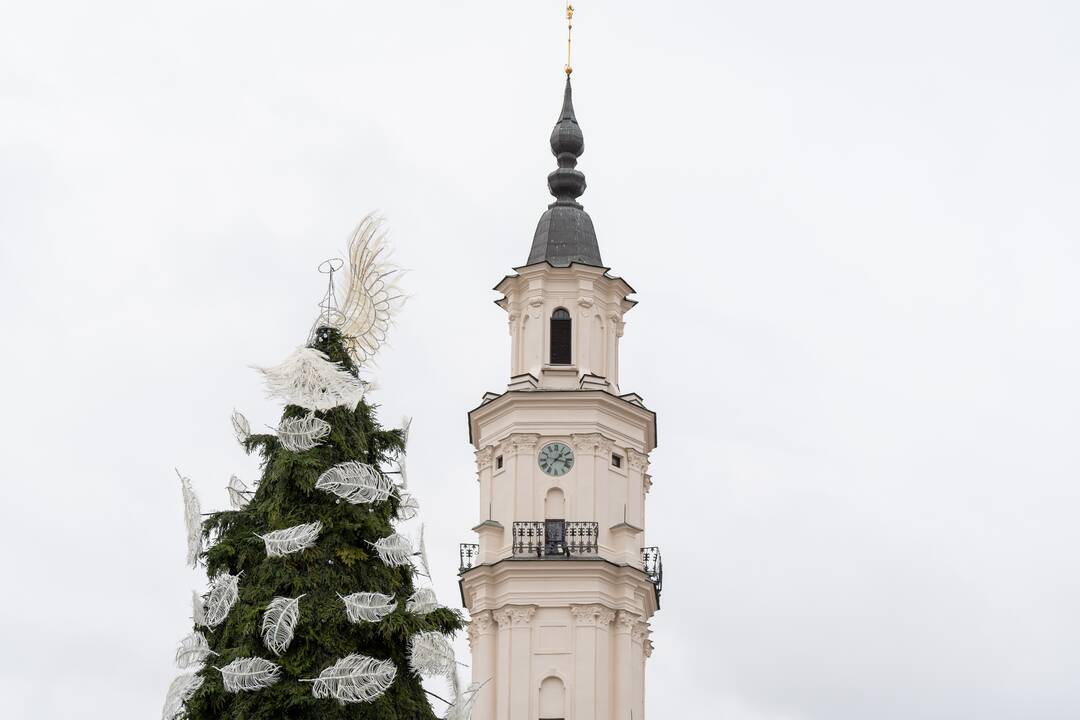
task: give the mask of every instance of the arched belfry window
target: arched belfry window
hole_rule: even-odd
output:
[[[550,322],[550,365],[571,365],[571,352],[572,322],[570,313],[565,308],[558,308],[552,314]]]

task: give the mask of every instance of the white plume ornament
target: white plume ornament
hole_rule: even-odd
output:
[[[313,546],[322,530],[323,526],[320,521],[299,525],[258,536],[264,541],[268,557],[280,557],[307,549]]]
[[[397,511],[396,516],[399,520],[406,521],[414,519],[419,513],[419,504],[415,497],[409,493],[402,491],[400,494],[400,502]]]
[[[201,676],[191,673],[187,673],[177,676],[170,685],[162,711],[162,720],[174,720],[182,714],[185,704],[202,685],[204,680]]]
[[[390,660],[381,660],[358,654],[354,654],[345,657],[322,672],[313,682],[313,695],[317,698],[333,698],[342,703],[352,703],[371,702],[385,693],[393,683],[398,670]]]
[[[222,573],[216,577],[208,599],[206,614],[206,626],[215,627],[224,621],[238,598],[238,587],[239,575],[232,575],[228,573]]]
[[[407,449],[409,440],[412,418],[405,415],[402,420],[402,430],[401,428],[403,447],[403,452]]]
[[[399,271],[388,262],[389,253],[382,218],[369,214],[361,222],[350,239],[348,251],[349,266],[337,291],[342,300],[338,308],[330,300],[315,324],[314,330],[321,326],[331,326],[341,332],[348,352],[359,365],[367,363],[385,341],[395,313],[405,298],[396,288],[394,275]]]
[[[447,710],[445,720],[471,720],[472,711],[476,702],[477,696],[480,690],[487,681],[485,683],[473,682],[462,692],[455,691],[455,700]]]
[[[194,589],[192,592],[192,620],[194,625],[199,626],[207,626],[206,606],[202,598]]]
[[[456,671],[456,660],[453,649],[446,637],[438,632],[431,631],[417,633],[411,637],[409,649],[409,664],[413,672],[418,675],[448,675]]]
[[[426,614],[438,609],[438,602],[435,594],[433,590],[428,588],[421,588],[416,590],[406,603],[406,610],[415,614]]]
[[[296,598],[275,597],[270,603],[264,613],[261,628],[262,636],[266,647],[279,656],[287,649],[293,638],[295,629],[299,619],[299,601],[302,595]]]
[[[402,566],[410,564],[410,559],[413,553],[412,544],[408,537],[396,533],[370,544],[376,551],[383,563],[392,567]]]
[[[226,488],[228,493],[231,506],[236,510],[240,510],[247,506],[250,501],[251,492],[238,476],[232,475]]]
[[[352,461],[336,465],[325,472],[317,479],[315,488],[333,493],[352,504],[371,503],[380,503],[386,501],[394,491],[394,485],[386,475],[373,466],[358,462]]]
[[[202,523],[200,503],[193,489],[190,478],[181,475],[180,470],[174,470],[180,479],[184,505],[185,521],[187,536],[187,556],[186,563],[194,568],[202,551]]]
[[[269,368],[256,368],[265,378],[268,394],[292,405],[296,405],[309,410],[325,411],[341,406],[354,409],[362,399],[367,388],[365,383],[333,361],[324,352],[308,347],[300,347],[278,366]]]
[[[414,556],[417,557],[419,567],[418,572],[426,577],[430,580],[431,576],[429,562],[424,535],[424,525],[421,523],[419,534],[418,549]]]
[[[201,666],[209,655],[213,654],[204,635],[197,631],[190,634],[182,640],[177,650],[175,659],[178,667],[183,670]]]
[[[318,445],[320,441],[329,435],[331,428],[329,423],[315,416],[313,412],[303,417],[286,419],[281,422],[277,429],[279,440],[286,449],[295,452],[302,452],[311,449]]]
[[[267,688],[280,680],[281,667],[274,663],[261,658],[239,658],[222,668],[217,668],[221,673],[225,691],[233,693],[259,690]]]
[[[231,422],[238,441],[243,444],[250,437],[251,433],[250,425],[246,417],[240,412],[234,409],[231,418]]]
[[[344,596],[340,596],[345,605],[348,618],[352,623],[373,622],[378,622],[391,613],[396,609],[397,603],[392,596],[378,593],[366,592],[361,592]]]
[[[408,480],[406,460],[403,454],[396,459],[397,470],[391,471],[391,474],[397,474],[399,478],[397,485],[402,491],[408,488]]]

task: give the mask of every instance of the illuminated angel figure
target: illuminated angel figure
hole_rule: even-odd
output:
[[[322,310],[312,330],[312,338],[319,327],[330,327],[340,331],[345,341],[346,349],[358,365],[364,365],[374,356],[385,341],[395,313],[405,298],[396,285],[396,274],[401,271],[389,263],[389,247],[383,219],[371,213],[362,220],[351,237],[348,248],[348,267],[339,259],[328,260],[321,265],[319,270],[330,275],[328,291],[321,305]],[[336,286],[333,274],[344,269]]]

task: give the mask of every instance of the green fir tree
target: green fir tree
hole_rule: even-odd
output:
[[[223,572],[239,576],[239,597],[222,623],[212,628],[194,627],[205,635],[212,653],[198,673],[204,682],[188,699],[180,716],[192,720],[414,720],[436,718],[419,677],[410,670],[408,657],[410,637],[422,630],[450,634],[464,627],[460,613],[443,607],[423,615],[407,612],[406,601],[414,592],[414,567],[391,567],[382,562],[370,544],[395,533],[393,524],[401,499],[397,493],[377,504],[352,504],[314,486],[319,476],[339,463],[354,461],[385,469],[404,451],[403,430],[380,427],[373,406],[362,400],[354,409],[342,406],[315,414],[330,424],[330,435],[314,448],[303,452],[288,451],[274,434],[252,434],[244,441],[245,450],[262,454],[262,477],[248,504],[243,509],[213,513],[202,525],[207,550],[202,555],[210,579]],[[313,697],[311,680],[339,660],[355,653],[393,662],[398,672],[387,692],[371,702],[347,703]],[[263,689],[246,692],[226,692],[219,669],[238,658],[264,658],[281,666],[279,681]],[[279,657],[266,647],[260,630],[264,612],[275,597],[299,598],[299,617],[291,643]],[[268,557],[261,534],[318,520],[323,530],[312,547],[281,557]],[[398,607],[381,621],[356,624],[349,621],[341,596],[359,592],[375,592],[393,596]],[[357,370],[338,330],[321,327],[312,345],[355,376]],[[282,420],[307,415],[311,410],[288,404]]]

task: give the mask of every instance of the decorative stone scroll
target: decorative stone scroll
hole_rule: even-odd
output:
[[[615,442],[598,433],[588,433],[586,434],[571,434],[571,440],[575,450],[580,453],[589,453],[599,455],[609,455],[614,448]]]
[[[595,604],[593,605],[573,605],[570,609],[576,625],[580,627],[599,627],[603,628],[608,626],[617,615],[614,611],[602,605]]]
[[[540,436],[536,434],[514,433],[502,440],[497,447],[497,452],[504,455],[525,454],[534,454],[539,443]]]
[[[500,629],[507,628],[520,628],[530,626],[533,617],[536,611],[537,607],[532,605],[527,606],[506,606],[492,613],[493,618],[498,624]]]
[[[468,626],[468,637],[471,649],[475,650],[477,644],[481,635],[488,634],[495,627],[495,622],[491,611],[481,611],[481,612],[473,614]]]
[[[475,452],[478,472],[482,472],[482,471],[490,468],[492,464],[495,452],[493,446],[487,446]]]
[[[618,632],[632,634],[638,624],[643,623],[642,619],[639,615],[623,610],[621,610],[616,613],[615,619]]]
[[[649,456],[632,449],[628,449],[627,453],[630,467],[632,470],[646,472],[649,466]]]

